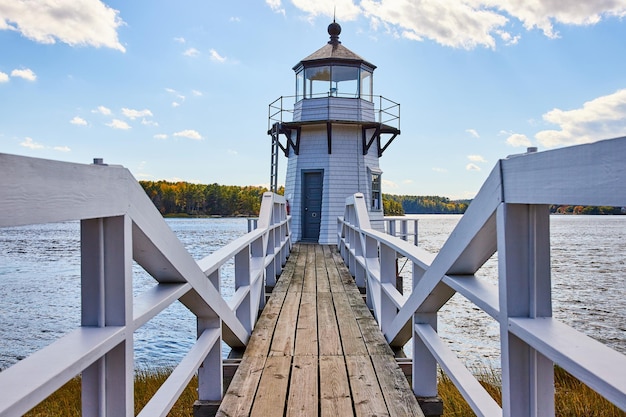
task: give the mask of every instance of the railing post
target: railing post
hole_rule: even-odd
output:
[[[130,326],[132,322],[132,220],[127,216],[81,220],[81,325],[98,327],[113,326]],[[82,415],[98,417],[111,416],[134,416],[134,406],[133,383],[134,378],[133,335],[132,330],[128,330],[124,341],[82,372]]]
[[[396,283],[396,252],[384,244],[380,244],[380,273],[381,289],[382,289],[382,284],[391,283],[395,289]],[[397,309],[395,305],[386,294],[384,290],[381,290],[381,300],[379,320],[379,324],[384,334],[397,314]]]
[[[497,211],[497,234],[500,305],[500,321],[502,380],[502,408],[504,416],[554,416],[554,377],[553,362],[508,331],[508,319],[515,317],[548,317],[552,316],[551,297],[549,214],[549,207],[544,205],[501,204]]]
[[[241,287],[250,285],[250,247],[246,245],[246,248],[236,254],[234,259],[235,285],[235,291]],[[240,304],[235,313],[248,333],[252,333],[253,321],[251,307],[251,299],[252,291],[249,291],[244,301]]]
[[[223,391],[223,372],[221,346],[221,338],[220,336],[207,355],[198,371],[198,402],[217,402],[222,399]],[[197,327],[198,337],[206,330],[219,328],[221,333],[221,319],[218,317],[197,317]]]

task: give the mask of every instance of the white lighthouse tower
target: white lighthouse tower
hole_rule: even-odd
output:
[[[272,137],[272,159],[271,188],[277,190],[278,154],[280,148],[288,159],[285,183],[285,195],[290,205],[292,238],[297,241],[333,244],[337,241],[337,217],[343,215],[346,197],[359,192],[366,197],[373,227],[383,228],[382,175],[378,159],[399,133],[399,104],[373,94],[373,73],[376,67],[342,45],[339,39],[341,26],[333,21],[328,27],[330,41],[320,49],[302,60],[293,68],[296,76],[296,90],[294,107],[287,109],[283,106],[287,99],[283,96],[270,105],[270,128],[268,132]],[[291,112],[293,117],[282,117]]]

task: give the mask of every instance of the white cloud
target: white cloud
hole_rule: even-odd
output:
[[[72,150],[67,146],[56,146],[52,148],[54,149],[53,150],[60,152],[69,152]]]
[[[160,125],[156,122],[151,120],[148,120],[144,118],[141,122],[142,125],[158,127]]]
[[[447,173],[448,171],[446,169],[437,167],[435,167],[431,169],[435,172],[442,173]]]
[[[470,134],[471,136],[475,138],[479,138],[480,137],[478,133],[475,129],[466,129],[466,132]]]
[[[168,135],[166,134],[157,134],[153,136],[155,139],[161,140],[164,140],[168,138]]]
[[[235,16],[234,16],[229,19],[230,22],[241,22],[241,19],[239,17]]]
[[[528,147],[533,145],[527,136],[523,134],[512,134],[507,138],[506,143],[509,145],[515,147]]]
[[[180,103],[176,102],[172,102],[172,107],[173,107],[175,108],[180,106]]]
[[[351,0],[320,0],[316,1],[304,0],[292,0],[294,6],[307,13],[312,17],[325,16],[332,18],[335,14],[338,21],[348,21],[355,20],[361,12],[361,9]]]
[[[195,96],[200,97],[198,96],[203,96],[203,93],[200,91],[196,90],[192,90],[192,94]]]
[[[118,119],[114,119],[110,122],[105,125],[108,126],[112,128],[121,130],[125,130],[132,129],[130,125],[124,121]]]
[[[21,78],[30,81],[36,81],[37,77],[35,73],[30,69],[15,69],[11,72],[11,76]]]
[[[552,38],[559,36],[554,27],[554,22],[569,25],[592,25],[601,21],[603,17],[609,17],[613,16],[622,17],[626,16],[626,4],[624,0],[569,2],[571,1],[539,1],[517,0],[481,0],[477,2],[483,6],[494,7],[507,13],[521,21],[527,30],[538,29],[542,30],[545,35]]]
[[[86,120],[78,116],[75,116],[74,118],[70,120],[70,123],[76,125],[83,125],[83,126],[88,124]]]
[[[34,142],[34,140],[33,139],[29,137],[25,137],[24,141],[20,143],[21,146],[34,150],[42,149],[46,147],[45,146],[41,144]]]
[[[185,130],[172,134],[176,137],[182,137],[191,139],[196,140],[200,140],[204,138],[196,131],[187,129],[189,130]]]
[[[475,164],[473,163],[468,163],[470,164],[466,165],[466,170],[469,171],[481,171],[481,168]]]
[[[191,47],[193,48],[189,48],[183,52],[183,55],[191,57],[195,57],[200,55],[200,51],[195,48]]]
[[[119,12],[98,0],[38,0],[34,5],[32,1],[22,0],[0,0],[0,30],[11,30],[19,32],[25,37],[39,43],[48,44],[53,44],[58,41],[73,46],[82,46],[105,47],[125,52],[125,48],[119,43],[117,29],[124,23],[119,16]]]
[[[148,109],[140,110],[131,109],[127,108],[122,108],[122,111],[123,115],[132,120],[134,120],[141,117],[152,117],[153,113]]]
[[[382,181],[383,187],[386,189],[395,189],[399,188],[399,185],[393,181],[389,180],[383,178]]]
[[[323,0],[312,2],[308,0],[292,0],[293,5],[309,15],[310,20],[320,15],[332,17],[335,5],[339,21],[355,20],[361,13],[370,19],[370,28],[375,31],[381,29],[392,36],[421,41],[427,38],[448,47],[471,49],[478,47],[495,48],[498,42],[508,45],[516,45],[522,36],[514,30],[516,22],[521,22],[526,31],[539,29],[548,37],[558,37],[558,32],[554,29],[554,24],[577,25],[591,25],[609,17],[626,17],[626,0],[585,1],[491,0],[464,0],[460,1],[446,0],[361,0],[357,6],[355,0]],[[285,13],[281,0],[266,0],[266,4],[276,12]]]
[[[282,4],[281,0],[266,0],[266,3],[274,12],[279,13],[285,15],[285,10],[282,6]]]
[[[622,136],[626,135],[626,88],[612,94],[594,99],[583,104],[582,108],[567,111],[556,108],[543,115],[545,121],[559,126],[560,130],[546,130],[538,132],[535,136],[539,143],[546,147],[566,146],[575,144],[588,143],[599,140]]]
[[[211,59],[214,61],[221,63],[225,62],[227,59],[227,58],[220,55],[215,49],[211,49],[210,52]]]
[[[9,81],[9,77],[8,74],[5,73],[0,71],[0,83],[5,83]]]
[[[174,40],[176,42],[183,44],[186,42],[185,38],[181,37],[175,37]]]
[[[487,162],[482,155],[468,155],[468,159],[473,162],[485,163]]]
[[[111,115],[112,113],[110,109],[104,106],[98,106],[97,109],[92,110],[92,113],[98,113],[107,116]]]

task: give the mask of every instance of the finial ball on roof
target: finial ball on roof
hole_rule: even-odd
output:
[[[340,36],[341,30],[341,26],[337,23],[333,21],[328,27],[328,32],[331,37],[331,38]]]
[[[334,46],[336,46],[341,43],[339,40],[339,35],[341,32],[341,26],[333,20],[333,21],[328,27],[328,32],[330,36],[330,39],[328,43]]]

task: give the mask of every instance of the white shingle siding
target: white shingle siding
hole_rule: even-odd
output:
[[[343,215],[346,197],[358,192],[364,193],[369,206],[371,199],[371,169],[379,170],[377,150],[376,143],[371,148],[367,155],[363,155],[362,130],[360,125],[342,125],[334,123],[332,129],[332,153],[328,153],[327,131],[325,124],[310,126],[303,126],[300,141],[299,156],[291,151],[288,163],[285,187],[285,194],[290,201],[292,220],[292,231],[294,240],[302,239],[301,222],[302,170],[323,170],[322,210],[319,243],[336,244],[336,218]],[[374,224],[381,224],[383,211],[370,212]]]

